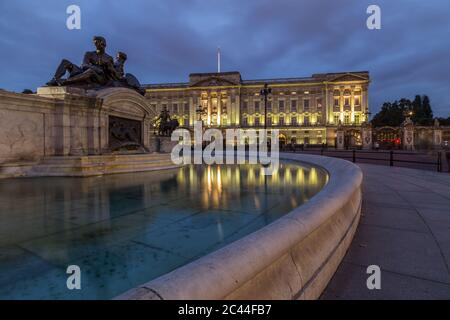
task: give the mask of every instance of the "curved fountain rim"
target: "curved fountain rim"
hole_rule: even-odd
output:
[[[237,289],[286,253],[294,246],[300,242],[317,229],[347,203],[349,195],[362,185],[362,173],[360,168],[347,160],[307,154],[280,153],[280,160],[287,160],[306,163],[325,170],[328,174],[328,181],[321,190],[306,202],[269,224],[219,249],[144,284],[130,290],[115,299],[206,299],[222,299]]]

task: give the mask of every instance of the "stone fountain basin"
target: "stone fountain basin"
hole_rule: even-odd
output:
[[[195,261],[120,295],[115,299],[157,300],[236,299],[317,299],[324,290],[343,258],[352,240],[360,218],[362,198],[361,187],[363,177],[360,168],[348,161],[339,159],[312,155],[281,153],[280,159],[310,163],[326,170],[330,176],[326,186],[308,202],[263,228]]]

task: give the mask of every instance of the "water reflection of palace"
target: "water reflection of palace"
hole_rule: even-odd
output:
[[[328,177],[326,173],[320,169],[313,167],[301,166],[281,163],[279,169],[269,176],[265,176],[262,167],[257,165],[215,165],[203,167],[199,166],[191,166],[185,167],[179,170],[177,176],[177,183],[181,189],[190,190],[191,195],[198,198],[204,207],[221,207],[228,203],[231,209],[233,201],[237,201],[243,193],[251,194],[258,193],[279,194],[290,193],[300,195],[305,192],[305,199],[318,192],[328,182]]]

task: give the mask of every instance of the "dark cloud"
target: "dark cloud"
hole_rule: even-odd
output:
[[[35,88],[46,82],[51,76],[59,60],[64,57],[76,62],[80,61],[84,51],[91,50],[91,37],[97,34],[107,37],[110,55],[119,50],[128,52],[127,70],[137,75],[143,83],[172,82],[186,81],[188,73],[214,71],[216,67],[215,53],[217,46],[221,47],[223,59],[222,64],[223,70],[239,70],[245,79],[259,78],[305,76],[319,72],[370,70],[373,79],[370,100],[372,111],[376,112],[383,101],[421,94],[429,94],[437,115],[450,115],[450,23],[450,1],[393,0],[270,0],[132,0],[128,1],[108,0],[44,0],[40,1],[2,0],[0,4],[0,87],[10,90],[20,91],[24,88]],[[365,26],[367,6],[376,3],[382,8],[382,30],[370,32]],[[66,9],[69,4],[78,4],[82,11],[82,30],[70,31],[65,28]]]

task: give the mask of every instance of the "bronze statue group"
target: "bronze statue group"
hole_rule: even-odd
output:
[[[99,89],[107,87],[125,87],[134,89],[144,96],[145,93],[136,77],[129,73],[125,74],[124,69],[124,65],[128,55],[122,52],[118,52],[115,61],[111,56],[106,53],[106,39],[100,36],[96,36],[92,39],[97,50],[85,53],[81,67],[65,59],[62,60],[56,71],[54,77],[46,84],[49,86],[75,86],[90,89]],[[62,77],[68,72],[68,77],[64,79]]]
[[[109,87],[120,87],[131,88],[144,95],[145,91],[141,86],[138,80],[131,74],[124,72],[124,65],[127,59],[127,55],[122,52],[118,52],[114,61],[111,56],[106,53],[106,38],[99,36],[95,36],[93,40],[96,50],[85,53],[81,67],[65,59],[62,60],[57,69],[53,78],[46,84],[49,86],[71,86],[94,90],[97,90]],[[179,126],[178,120],[170,118],[168,110],[164,108],[156,120],[158,123],[158,135],[163,136],[170,136],[175,129]],[[68,78],[62,78],[67,74]]]

